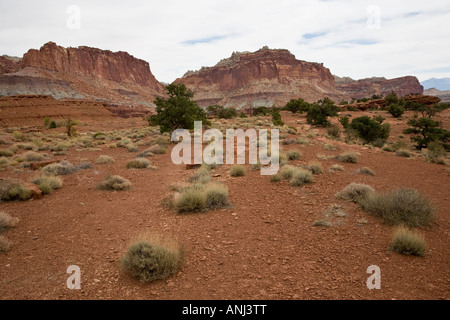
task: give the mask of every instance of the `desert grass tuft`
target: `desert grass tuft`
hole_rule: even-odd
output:
[[[0,211],[0,234],[4,231],[8,229],[13,228],[17,226],[19,222],[19,218],[15,217],[11,217],[8,213],[4,211]]]
[[[415,233],[411,231],[407,228],[403,226],[397,228],[393,237],[391,244],[391,250],[399,253],[405,255],[411,255],[423,257],[425,255],[426,247],[426,243],[424,237],[419,234]]]
[[[55,189],[59,189],[62,187],[63,183],[62,179],[58,177],[52,176],[42,176],[38,178],[33,180],[32,179],[32,183],[36,184],[39,189],[41,190],[44,195],[47,194],[51,194]]]
[[[311,183],[315,180],[314,179],[312,172],[308,170],[301,168],[296,168],[293,173],[290,183],[291,186],[301,186],[305,184]]]
[[[379,194],[375,193],[371,193],[365,198],[360,201],[360,203],[365,211],[375,216],[380,217],[389,225],[396,225],[403,224],[409,227],[414,227],[429,226],[435,219],[435,213],[436,209],[429,199],[424,196],[414,189],[401,188],[403,189],[394,190],[384,193]]]
[[[97,164],[114,164],[115,162],[114,158],[111,157],[107,155],[100,155],[98,159],[96,161]]]
[[[127,161],[126,167],[129,169],[146,169],[150,167],[151,165],[151,164],[147,159],[143,158],[137,158],[128,162]]]
[[[345,152],[343,153],[337,157],[337,160],[341,162],[352,163],[357,163],[359,159],[359,153],[353,152]]]
[[[356,183],[352,183],[346,187],[342,190],[336,194],[336,197],[347,201],[351,201],[356,203],[360,203],[361,200],[366,198],[369,194],[374,193],[375,191],[371,186],[364,184]]]
[[[364,167],[357,170],[357,172],[358,174],[374,176],[376,175],[375,172],[371,169],[367,167]]]
[[[131,187],[131,182],[128,180],[120,176],[116,175],[111,175],[113,176],[108,176],[105,180],[97,184],[97,188],[101,190],[115,190],[120,191],[129,190]]]
[[[25,201],[29,199],[33,196],[33,192],[25,186],[23,182],[18,180],[10,179],[0,179],[0,200],[3,201],[15,201],[13,200]]]
[[[236,164],[231,167],[230,174],[233,177],[240,177],[245,176],[246,173],[245,168],[244,166]]]
[[[10,240],[9,240],[5,237],[1,235],[0,236],[0,253],[6,253],[11,249],[11,245],[12,245]]]
[[[165,280],[176,273],[181,266],[183,259],[183,250],[175,241],[152,236],[146,236],[132,243],[121,260],[121,269],[127,272],[132,276],[138,279],[143,283],[149,283],[158,280]]]

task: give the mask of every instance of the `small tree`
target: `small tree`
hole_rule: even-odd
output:
[[[167,99],[159,97],[155,100],[157,114],[149,117],[148,120],[150,125],[160,126],[160,133],[171,132],[177,129],[185,129],[190,130],[194,129],[194,121],[201,121],[206,124],[210,125],[210,123],[207,119],[205,111],[193,100],[194,93],[190,90],[186,88],[184,84],[171,84],[166,87],[169,98]]]
[[[70,137],[72,137],[76,136],[76,129],[73,127],[78,124],[78,122],[69,118],[66,123],[66,129],[65,133]]]
[[[405,108],[402,106],[398,104],[394,103],[389,106],[387,111],[394,117],[397,118],[401,117],[405,112]]]
[[[329,125],[328,117],[337,116],[338,107],[334,103],[333,101],[328,98],[322,99],[310,106],[307,115],[307,123],[312,125],[321,126],[325,127]]]
[[[385,141],[388,139],[390,132],[390,125],[386,123],[387,124],[381,124],[375,120],[370,118],[367,116],[362,116],[364,117],[355,118],[350,125],[350,128],[357,132],[358,136],[362,139],[367,143],[371,143],[378,139]]]
[[[278,109],[274,109],[272,112],[272,121],[275,126],[284,126],[284,122],[283,122],[281,117],[280,110]]]
[[[387,105],[396,104],[399,102],[399,99],[397,95],[393,90],[392,92],[385,97],[385,101]]]
[[[440,123],[436,121],[429,117],[423,117],[419,118],[416,114],[415,117],[407,122],[410,127],[404,131],[405,134],[411,134],[411,140],[416,142],[416,148],[420,150],[427,147],[432,142],[441,142],[447,151],[450,149],[450,145],[448,144],[450,137],[450,131],[444,129],[440,127]]]
[[[293,112],[294,114],[297,113],[301,113],[306,112],[309,110],[310,106],[310,104],[306,102],[301,98],[297,99],[293,99],[291,100],[285,105],[284,110]]]

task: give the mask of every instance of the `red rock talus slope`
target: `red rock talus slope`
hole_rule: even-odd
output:
[[[265,47],[253,53],[248,52],[238,53],[233,53],[231,57],[220,61],[216,66],[199,70],[195,72],[190,71],[174,82],[182,83],[195,92],[195,97],[198,103],[203,106],[218,104],[240,108],[253,105],[264,105],[283,104],[291,99],[301,97],[309,101],[316,101],[326,95],[337,99],[341,94],[335,89],[334,78],[330,71],[321,64],[298,60],[287,50],[271,50]]]
[[[6,70],[0,77],[0,95],[6,96],[25,94],[50,95],[57,99],[81,99],[101,101],[123,105],[136,106],[152,106],[155,97],[164,95],[164,86],[156,80],[150,69],[148,62],[135,58],[125,52],[114,52],[87,47],[65,48],[49,42],[39,50],[29,50],[20,61],[13,65],[6,59],[0,60],[0,66],[2,70]]]

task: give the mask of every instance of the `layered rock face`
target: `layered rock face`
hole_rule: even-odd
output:
[[[164,86],[156,80],[149,67],[149,63],[134,57],[125,52],[114,52],[87,47],[65,48],[49,42],[39,50],[29,50],[20,61],[11,62],[8,58],[0,59],[0,96],[6,96],[26,94],[49,95],[57,99],[81,99],[106,102],[124,106],[153,107],[153,100],[158,96],[164,96]]]
[[[287,50],[272,50],[265,47],[253,53],[248,52],[234,53],[230,58],[220,61],[216,66],[188,72],[175,82],[184,84],[195,93],[195,98],[201,106],[207,106],[213,104],[219,104],[229,107],[242,108],[260,106],[284,105],[291,99],[303,98],[306,102],[314,102],[325,97],[328,97],[338,102],[344,100],[358,99],[378,94],[385,96],[393,91],[399,96],[403,96],[413,93],[423,94],[423,88],[416,77],[406,77],[389,80],[382,78],[365,79],[356,81],[349,78],[341,78],[333,76],[329,69],[318,63],[314,63],[298,60]]]
[[[259,106],[264,105],[268,106],[284,104],[291,99],[301,97],[306,100],[312,102],[327,96],[337,98],[341,95],[335,88],[335,80],[329,69],[318,63],[314,63],[298,60],[287,50],[272,50],[264,48],[252,53],[248,52],[234,53],[230,58],[220,61],[216,66],[199,70],[195,72],[189,71],[181,78],[176,80],[175,83],[182,83],[195,92],[195,98],[201,106],[207,106],[213,104],[218,104],[239,109],[248,106]]]
[[[385,96],[394,91],[398,96],[402,97],[411,94],[415,94],[417,93],[422,95],[424,92],[424,88],[416,77],[408,76],[389,80],[384,78],[374,78],[358,80],[357,81],[347,78],[340,78],[336,77],[336,88],[346,96],[351,99],[352,98],[359,99],[369,97],[375,94]]]

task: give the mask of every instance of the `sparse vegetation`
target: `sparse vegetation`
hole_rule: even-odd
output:
[[[0,253],[6,253],[11,249],[11,245],[12,245],[10,240],[9,240],[5,237],[1,235],[0,236]]]
[[[19,218],[13,217],[11,217],[8,213],[4,211],[0,211],[0,234],[4,231],[8,229],[13,228],[17,226],[19,222]]]
[[[306,168],[307,170],[311,171],[314,175],[318,175],[323,173],[323,171],[321,163],[314,161],[310,162],[309,162]]]
[[[100,182],[97,186],[98,189],[103,190],[113,190],[122,191],[129,190],[131,187],[131,182],[128,180],[122,177],[117,175],[112,175],[114,176],[108,176],[104,181]]]
[[[161,241],[160,239],[149,238],[151,239],[144,239],[131,244],[123,258],[121,260],[121,266],[122,270],[129,272],[132,276],[137,278],[144,283],[148,283],[157,280],[165,280],[178,271],[181,265],[183,256],[181,248],[174,242]]]
[[[301,154],[300,152],[295,150],[291,150],[286,153],[286,156],[289,161],[298,160],[300,159],[302,155]]]
[[[405,255],[413,255],[422,257],[425,255],[426,247],[426,243],[424,237],[418,234],[411,231],[405,227],[401,226],[402,227],[397,228],[393,237],[391,244],[391,250],[399,253]]]
[[[293,173],[290,183],[291,186],[301,186],[305,184],[312,183],[314,180],[314,178],[311,171],[301,168],[296,168]]]
[[[329,172],[341,172],[345,170],[343,166],[338,164],[334,164],[329,168]]]
[[[114,158],[111,157],[106,155],[100,155],[96,162],[98,164],[114,164],[115,162]]]
[[[231,166],[230,175],[233,177],[240,177],[245,176],[245,167],[241,165],[236,165],[238,164]]]
[[[371,169],[367,167],[364,167],[357,170],[357,172],[358,174],[374,176],[376,175],[375,172]]]
[[[52,176],[42,176],[38,178],[33,180],[32,179],[32,183],[36,184],[40,190],[41,190],[44,195],[49,194],[51,194],[55,189],[59,189],[62,187],[63,183],[62,179],[58,177]]]
[[[389,138],[390,130],[390,126],[387,122],[386,124],[381,124],[377,121],[368,117],[369,116],[362,116],[364,117],[355,118],[351,123],[348,128],[352,130],[356,133],[358,137],[362,139],[366,143],[372,143],[378,139],[385,141]]]
[[[126,167],[129,169],[145,169],[149,168],[151,164],[147,159],[143,158],[137,158],[127,162]]]
[[[30,199],[34,193],[26,187],[22,181],[11,179],[0,179],[0,201],[12,201],[16,200],[23,201]]]
[[[359,159],[359,154],[355,152],[345,152],[343,153],[337,157],[337,160],[341,162],[352,163],[357,163]]]
[[[55,175],[53,176],[62,175],[69,175],[74,173],[78,170],[69,162],[64,160],[59,163],[56,163],[45,166],[41,171],[43,175]]]
[[[357,183],[352,183],[346,187],[341,191],[336,194],[336,197],[344,200],[359,203],[371,194],[375,192],[375,190],[370,186],[365,184]]]
[[[428,226],[434,221],[436,208],[429,200],[414,189],[409,189],[403,188],[401,189],[395,190],[380,194],[372,192],[359,201],[365,211],[375,216],[380,217],[388,224],[393,225],[403,224],[409,227],[413,227]]]

